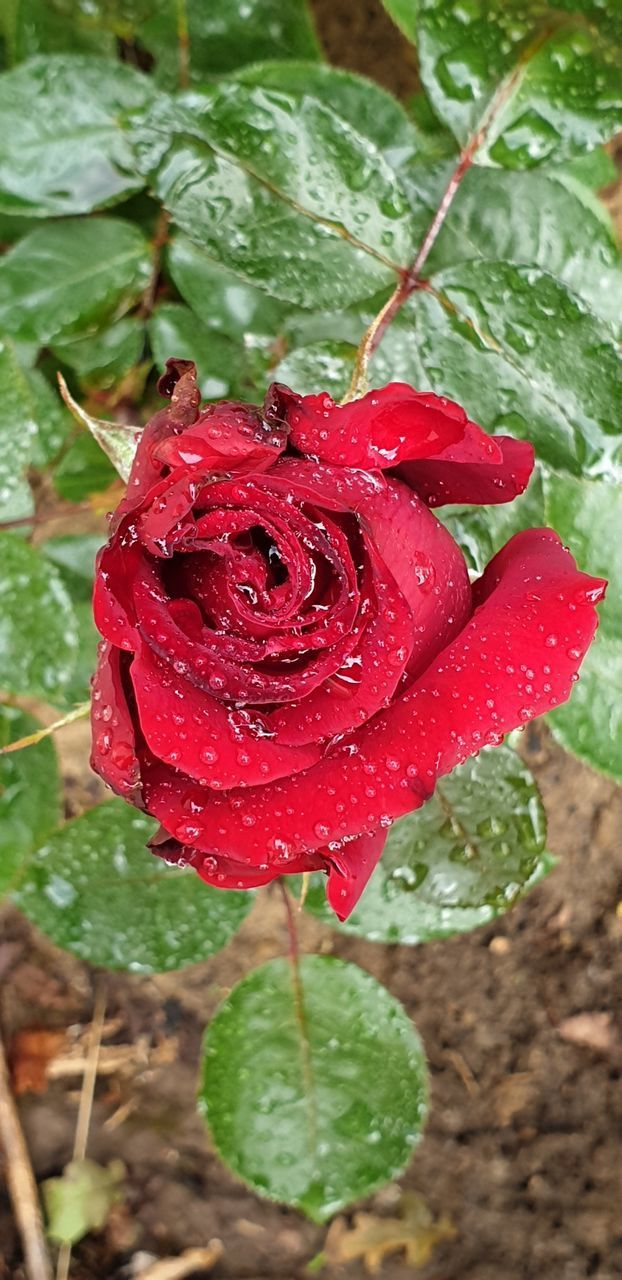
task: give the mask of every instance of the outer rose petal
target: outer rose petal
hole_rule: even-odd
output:
[[[339,854],[332,855],[326,850],[327,860],[331,863],[327,887],[327,900],[341,922],[348,917],[361,896],[381,856],[386,840],[387,833],[382,829],[374,834],[361,836],[345,844]]]
[[[534,448],[529,442],[516,440],[511,437],[498,436],[490,438],[499,446],[500,459],[496,461],[471,459],[468,447],[462,442],[447,449],[438,457],[403,463],[396,473],[422,497],[429,507],[437,507],[448,503],[479,504],[499,504],[511,501],[527,487],[534,465]]]
[[[193,425],[178,435],[170,435],[156,445],[153,455],[174,469],[178,467],[208,466],[217,472],[244,472],[250,470],[260,472],[273,464],[287,443],[285,434],[267,427],[257,409],[249,404],[226,403],[209,405]]]
[[[565,701],[598,623],[594,606],[602,597],[605,583],[578,572],[573,558],[551,530],[531,530],[516,535],[492,561],[476,588],[477,609],[462,631],[405,695],[306,773],[245,793],[245,826],[240,825],[235,794],[210,799],[197,793],[197,822],[206,834],[195,843],[207,850],[259,864],[276,849],[293,855],[371,832],[418,807],[429,797],[437,780],[487,743],[499,741],[504,733]],[[148,806],[170,830],[181,818],[178,796],[175,791],[144,778]],[[321,796],[319,815],[315,797]]]
[[[91,766],[116,793],[140,807],[140,775],[139,762],[136,754],[135,733],[123,683],[121,663],[125,659],[120,650],[104,641],[99,648],[99,659],[96,672],[93,678],[91,711],[92,741]]]
[[[483,460],[498,461],[498,446],[482,429],[469,421],[464,410],[454,402],[429,392],[417,392],[408,384],[396,382],[343,405],[337,405],[328,394],[301,397],[282,386],[273,387],[273,396],[279,397],[291,429],[291,442],[299,450],[323,461],[353,468],[389,469],[406,460],[433,457],[461,441],[468,428],[470,448]]]
[[[173,839],[163,830],[150,843],[151,850],[169,862],[192,866],[203,880],[214,887],[229,890],[247,890],[265,885],[280,877],[283,873],[294,874],[326,869],[326,862],[320,853],[303,854],[285,866],[270,865],[263,868],[257,868],[224,856],[211,856],[189,846],[183,845]]]

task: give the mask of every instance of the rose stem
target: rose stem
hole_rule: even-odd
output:
[[[346,403],[366,393],[368,389],[368,364],[389,326],[400,309],[415,291],[426,286],[421,273],[448,215],[450,209],[464,179],[471,167],[478,151],[485,141],[498,114],[516,88],[523,76],[530,58],[534,55],[559,23],[557,18],[543,26],[537,36],[523,51],[513,71],[502,81],[487,108],[480,124],[461,150],[456,166],[450,177],[431,222],[411,265],[401,270],[399,280],[395,290],[368,327],[358,348],[351,384],[342,403]]]
[[[302,1070],[304,1087],[308,1103],[309,1135],[312,1148],[315,1152],[317,1144],[317,1129],[315,1103],[315,1090],[302,984],[300,972],[300,959],[297,923],[291,898],[282,878],[278,882],[285,910],[289,942],[289,954],[291,965],[295,1012],[300,1038]]]

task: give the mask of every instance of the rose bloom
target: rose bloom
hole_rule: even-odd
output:
[[[149,422],[140,441],[125,497],[112,517],[109,541],[99,554],[94,601],[96,625],[104,638],[93,686],[93,766],[114,791],[162,823],[151,849],[169,862],[191,865],[205,881],[220,888],[252,888],[285,874],[324,870],[329,902],[342,920],[352,910],[380,857],[390,823],[425,803],[439,778],[489,743],[567,699],[597,624],[595,607],[606,584],[581,573],[553,530],[535,529],[515,534],[472,585],[460,547],[430,509],[446,503],[492,504],[510,501],[526,487],[534,462],[530,443],[486,434],[451,400],[396,382],[340,407],[326,394],[301,396],[275,383],[262,407],[226,402],[201,407],[193,364],[170,360],[159,387],[171,402]]]

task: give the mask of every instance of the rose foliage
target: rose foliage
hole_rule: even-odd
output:
[[[453,401],[396,382],[339,407],[327,394],[301,396],[275,383],[261,408],[227,401],[202,407],[193,363],[170,360],[159,386],[171,403],[151,419],[140,440],[126,495],[112,518],[109,541],[100,553],[95,586],[95,619],[103,638],[93,692],[93,765],[114,791],[160,820],[152,851],[172,863],[192,865],[204,880],[219,888],[253,888],[283,874],[325,870],[329,902],[342,920],[353,909],[380,857],[390,824],[427,801],[438,778],[509,731],[566,700],[597,626],[596,607],[606,583],[581,572],[555,532],[541,528],[515,534],[472,586],[461,549],[431,509],[447,503],[507,503],[526,488],[534,461],[530,443],[486,433]]]

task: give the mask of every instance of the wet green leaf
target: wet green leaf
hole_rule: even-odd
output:
[[[219,891],[204,884],[192,870],[172,868],[145,847],[158,825],[122,801],[115,799],[100,805],[62,827],[36,853],[25,869],[13,896],[17,906],[58,945],[98,966],[144,973],[171,971],[202,960],[225,946],[252,906],[252,894]]]
[[[123,480],[128,481],[141,432],[141,428],[93,417],[73,399],[60,372],[58,378],[62,397],[75,420],[87,429]],[[105,464],[95,457],[91,447],[84,443],[84,436],[76,443],[74,456],[71,460],[72,448],[56,470],[56,480],[61,473],[61,486],[64,477],[71,476],[71,487],[76,497],[80,497],[83,484],[81,469],[85,454],[95,471],[96,488],[105,488]],[[88,484],[94,479],[90,473],[85,493],[89,492]]]
[[[484,750],[438,783],[433,797],[419,810],[399,820],[391,827],[379,865],[351,916],[341,926],[326,904],[322,877],[314,877],[305,905],[326,922],[348,933],[384,943],[414,944],[474,929],[503,913],[553,866],[544,846],[546,828],[544,810],[532,776],[515,752],[505,746]]]
[[[103,32],[97,22],[91,5],[83,5],[77,0],[4,0],[0,12],[0,34],[5,40],[9,65],[13,65],[36,55],[63,52],[75,52],[114,56],[115,44],[111,33]]]
[[[77,628],[78,648],[76,662],[69,682],[65,690],[65,704],[70,705],[88,700],[90,693],[90,682],[96,663],[96,650],[100,637],[94,625],[92,610],[92,597],[95,553],[103,541],[103,535],[67,535],[46,540],[41,547],[41,552],[55,564],[72,602]]]
[[[586,763],[622,784],[622,641],[603,631],[597,635],[580,669],[580,679],[573,689],[571,700],[548,715],[547,720],[559,744]]]
[[[530,168],[545,161],[557,163],[609,139],[622,125],[622,12],[617,4],[605,5],[587,0],[561,0],[554,9],[541,0],[443,0],[420,0],[417,24],[417,45],[421,75],[434,107],[462,145],[485,123],[485,137],[477,152],[477,161],[515,169]]]
[[[417,32],[418,0],[382,0],[383,6],[395,23],[409,40],[415,43]]]
[[[36,425],[36,432],[33,440],[31,462],[34,467],[43,468],[54,460],[72,428],[71,418],[60,398],[56,389],[52,387],[42,372],[37,369],[24,369],[25,388],[22,403],[26,405]]]
[[[121,381],[128,371],[139,362],[143,354],[145,339],[145,325],[138,316],[124,316],[98,332],[53,343],[52,350],[59,360],[73,369],[86,388],[107,389]]]
[[[571,549],[580,567],[586,572],[608,579],[609,587],[605,601],[598,606],[599,628],[595,640],[580,668],[580,679],[569,702],[549,715],[552,730],[562,745],[588,763],[622,782],[622,538],[622,488],[602,482],[551,473],[545,477],[545,518]]]
[[[222,265],[276,297],[307,307],[326,306],[337,310],[374,293],[394,278],[395,264],[409,261],[414,247],[412,216],[396,175],[373,145],[315,100],[231,82],[209,91],[183,95],[178,103],[152,113],[136,129],[135,138],[144,168],[152,174],[153,188],[180,227]]]
[[[44,344],[51,340],[79,334],[125,312],[139,296],[149,280],[151,268],[150,247],[142,232],[130,223],[119,219],[103,218],[60,221],[40,227],[23,238],[0,261],[0,329],[18,339]]]
[[[314,98],[336,115],[347,121],[358,134],[370,140],[392,167],[399,168],[407,159],[413,162],[420,158],[421,137],[415,123],[408,115],[404,108],[390,93],[368,78],[321,62],[272,61],[261,63],[254,63],[240,72],[236,78],[246,84],[280,90],[300,101],[305,98]]]
[[[292,351],[279,364],[274,372],[275,380],[284,383],[300,394],[316,394],[318,390],[326,391],[338,401],[346,391],[354,364],[356,349],[352,344],[325,341],[306,345]]]
[[[0,76],[0,135],[4,142],[0,158],[0,211],[10,214],[28,214],[40,217],[88,212],[118,202],[145,185],[137,169],[127,130],[130,113],[141,110],[154,100],[156,91],[149,79],[125,64],[109,60],[61,54],[37,57]]]
[[[54,487],[59,495],[67,501],[77,503],[81,502],[91,494],[101,492],[108,488],[118,476],[115,469],[107,456],[92,435],[82,432],[73,442],[54,471],[53,476]]]
[[[9,533],[0,533],[0,688],[12,693],[37,696],[51,702],[62,695],[71,675],[77,652],[76,624],[70,600],[57,572],[33,547]]]
[[[532,439],[539,460],[561,470],[598,477],[622,476],[622,439],[619,429],[619,409],[622,393],[622,360],[610,328],[599,321],[555,278],[534,268],[474,260],[431,277],[432,291],[420,291],[402,310],[385,337],[372,366],[374,385],[398,378],[455,398],[485,429]]]
[[[227,0],[186,0],[185,8],[188,26],[189,73],[191,81],[200,83],[232,71],[245,64],[263,58],[318,58],[320,50],[304,0],[248,0],[243,5]],[[123,6],[126,11],[134,9],[134,31],[141,45],[149,50],[156,59],[154,75],[159,83],[171,91],[179,87],[181,70],[176,9],[168,0],[154,0],[146,7],[132,6],[125,0]]]
[[[60,782],[55,750],[51,738],[46,738],[36,745],[4,756],[0,755],[0,895],[8,890],[21,863],[47,836],[61,821],[61,805]],[[0,706],[0,749],[36,731],[41,727],[33,717],[14,707]]]
[[[421,1043],[403,1008],[380,984],[358,967],[329,957],[303,956],[300,963],[300,999],[287,960],[275,959],[250,974],[232,990],[207,1029],[200,1105],[221,1156],[235,1173],[262,1195],[291,1204],[320,1222],[402,1171],[420,1134],[426,1111],[426,1069]]]
[[[575,179],[567,175],[542,171],[521,173],[475,168],[467,174],[426,265],[426,275],[471,259],[481,258],[519,264],[534,264],[555,276],[588,304],[593,314],[611,324],[619,333],[622,326],[620,302],[622,295],[622,259],[614,228],[601,202]],[[444,169],[438,176],[434,198],[430,203],[430,219],[441,196],[447,174]],[[415,173],[419,190],[422,182]]]
[[[37,428],[34,405],[29,397],[29,381],[18,360],[14,344],[9,340],[0,340],[0,518],[5,521],[21,518],[31,514],[32,508],[24,478],[24,474],[32,452]]]
[[[167,270],[183,299],[195,313],[204,327],[221,333],[233,340],[259,346],[266,339],[276,339],[291,308],[269,297],[262,291],[242,281],[233,273],[220,266],[186,236],[178,234],[169,246],[166,258]]]

